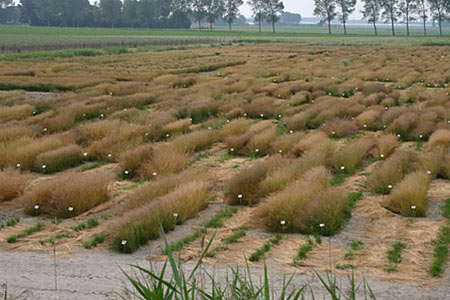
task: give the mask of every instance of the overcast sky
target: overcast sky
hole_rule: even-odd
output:
[[[283,0],[283,1],[285,7],[285,11],[300,13],[304,17],[313,17],[314,4],[314,0]],[[241,13],[248,17],[252,15],[250,6],[245,2],[248,0],[244,0],[245,4],[240,8]],[[354,13],[352,14],[351,19],[361,19],[361,13],[359,12],[361,9],[361,2],[362,1],[358,0],[356,9]],[[92,3],[96,3],[96,0],[88,0]],[[18,0],[15,1],[18,2]]]

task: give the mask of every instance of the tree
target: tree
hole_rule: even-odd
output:
[[[395,29],[394,25],[401,13],[398,7],[399,2],[397,1],[399,0],[381,0],[381,6],[383,10],[382,12],[382,16],[384,20],[386,23],[390,22],[391,24],[392,35],[395,36]]]
[[[356,0],[336,0],[340,11],[339,12],[338,14],[341,21],[343,25],[345,35],[347,34],[346,25],[346,23],[350,14],[354,12],[356,4]],[[407,0],[410,1],[412,0]]]
[[[263,9],[264,7],[265,14],[267,21],[271,23],[273,32],[275,33],[275,23],[279,20],[280,16],[284,9],[284,5],[282,1],[278,0],[263,0]]]
[[[335,0],[315,0],[315,4],[314,15],[317,16],[322,17],[321,23],[325,22],[326,21],[328,25],[328,33],[331,34],[331,21],[335,18],[337,14],[336,11]]]
[[[212,26],[215,20],[217,19],[223,14],[224,10],[224,0],[205,0],[206,7],[205,11],[206,13],[207,21],[209,22],[210,30],[212,30]]]
[[[379,19],[380,15],[380,9],[381,11],[380,2],[377,0],[362,0],[363,4],[363,10],[361,10],[362,15],[363,13],[363,18],[367,20],[368,23],[372,23],[374,28],[374,32],[376,36],[377,34],[377,29],[376,24]]]
[[[428,0],[429,2],[431,14],[433,21],[437,21],[438,23],[440,35],[441,36],[443,35],[442,30],[442,23],[444,19],[449,18],[446,14],[447,11],[450,11],[450,1],[446,0]]]
[[[100,7],[102,14],[102,16],[106,23],[111,24],[111,27],[114,28],[114,24],[118,23],[121,17],[121,14],[122,4],[121,0],[100,0]]]
[[[247,2],[252,8],[252,15],[254,18],[258,23],[259,29],[260,34],[261,32],[261,24],[265,17],[265,14],[263,0],[250,0]]]
[[[280,23],[287,26],[298,26],[301,20],[302,19],[300,14],[287,12],[283,12],[280,17],[279,23]]]
[[[11,0],[0,0],[0,8],[3,9],[11,5],[14,2]]]
[[[424,32],[424,36],[426,36],[426,22],[428,18],[427,12],[428,14],[428,9],[427,0],[416,0],[417,9],[420,17],[422,19]]]
[[[138,6],[139,4],[137,0],[124,0],[123,7],[123,18],[124,22],[128,25],[130,25],[134,28],[138,19]]]
[[[399,10],[403,17],[405,24],[406,22],[407,36],[411,35],[410,34],[409,27],[409,22],[415,20],[415,18],[413,15],[417,10],[417,5],[414,0],[402,0],[400,3]]]
[[[206,4],[205,0],[192,0],[191,3],[191,10],[192,16],[193,16],[195,21],[198,22],[199,29],[201,29],[201,22],[203,19],[206,13],[205,4]]]
[[[233,22],[237,17],[239,13],[239,7],[243,4],[243,0],[224,0],[224,12],[223,19],[227,22],[229,26],[229,30],[231,31],[231,26]]]
[[[35,25],[38,20],[38,19],[35,12],[35,6],[32,0],[21,0],[20,2],[21,12],[21,16],[20,18],[22,22],[27,23],[31,25]]]

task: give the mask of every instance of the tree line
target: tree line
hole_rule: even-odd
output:
[[[15,7],[12,0],[0,0],[0,19],[2,13],[8,12],[15,16],[20,16],[20,22],[32,25],[87,27],[99,26],[122,27],[173,28],[190,28],[193,21],[201,29],[206,22],[211,30],[215,21],[222,20],[228,24],[230,31],[234,21],[240,17],[239,7],[243,5],[243,0],[100,0],[93,5],[87,0],[20,0],[19,5]],[[373,26],[375,35],[378,35],[377,24],[381,21],[391,24],[392,35],[395,35],[395,23],[399,21],[405,23],[407,35],[410,35],[410,22],[419,21],[423,22],[423,31],[426,36],[426,22],[430,20],[438,24],[440,35],[442,35],[442,25],[444,21],[450,19],[450,0],[361,0],[363,4],[362,14],[364,19]],[[347,23],[351,14],[355,11],[357,0],[315,0],[315,6],[314,15],[320,17],[322,24],[326,23],[331,35],[331,22],[337,19],[343,24],[344,34],[347,34]],[[252,16],[261,33],[261,26],[266,22],[271,23],[273,33],[276,25],[284,11],[284,3],[280,0],[247,0],[252,9]]]
[[[402,21],[406,26],[406,32],[409,37],[410,34],[410,22],[417,20],[423,22],[423,32],[426,36],[426,23],[428,19],[438,24],[440,34],[442,37],[442,23],[446,20],[450,20],[450,0],[362,0],[363,8],[361,11],[365,20],[373,25],[375,35],[377,35],[377,23],[381,21],[391,24],[391,32],[395,37],[395,22]],[[356,5],[356,0],[315,0],[315,6],[314,15],[318,16],[322,18],[322,23],[327,23],[329,35],[331,32],[331,21],[338,18],[343,25],[344,30],[344,34],[347,34],[346,26],[350,14],[354,12]]]

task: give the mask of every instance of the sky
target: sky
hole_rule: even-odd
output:
[[[282,0],[285,7],[285,11],[296,13],[300,13],[304,17],[313,17],[314,4],[314,0]],[[249,17],[252,15],[251,8],[246,2],[248,0],[244,0],[244,5],[240,7],[240,11],[244,16]],[[362,15],[361,16],[360,9],[361,11],[362,4],[360,0],[358,0],[355,12],[351,15],[350,19],[360,19]],[[93,4],[98,0],[89,0]],[[18,3],[18,0],[14,1]]]

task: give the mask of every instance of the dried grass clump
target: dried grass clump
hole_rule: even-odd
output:
[[[15,120],[21,120],[26,118],[30,116],[32,116],[33,108],[31,105],[23,104],[24,105],[8,106],[0,106],[0,123],[4,123],[9,122]]]
[[[162,130],[164,131],[162,132],[168,133],[172,135],[180,133],[184,133],[188,132],[190,128],[191,122],[189,119],[182,119],[175,121],[165,125]]]
[[[338,172],[350,174],[354,173],[356,169],[360,167],[363,160],[367,157],[368,153],[375,145],[375,141],[370,138],[362,138],[351,142],[338,151],[331,157],[327,163],[335,172]]]
[[[100,174],[95,172],[86,174],[76,173],[71,173],[50,179],[35,186],[31,191],[26,193],[22,198],[24,206],[25,213],[31,215],[49,215],[64,218],[76,216],[108,200],[108,195],[107,191],[108,183],[112,180],[112,176],[104,173]],[[72,211],[68,210],[70,206],[74,209]],[[38,204],[38,209],[34,208]]]
[[[154,149],[152,145],[144,144],[137,147],[122,154],[119,159],[120,172],[122,175],[126,171],[128,172],[127,177],[135,177],[136,173],[141,166],[143,164],[151,159],[153,154]]]
[[[389,131],[398,135],[403,139],[404,139],[409,137],[409,133],[417,126],[419,118],[419,116],[415,113],[409,112],[411,113],[406,113],[402,114],[395,119],[390,125],[388,128]]]
[[[285,119],[286,126],[287,130],[291,130],[294,131],[298,130],[302,130],[306,127],[308,122],[314,117],[314,113],[310,111],[304,111],[289,117]]]
[[[181,185],[171,192],[123,215],[113,227],[114,239],[114,247],[117,251],[129,253],[133,252],[140,246],[145,244],[152,239],[158,238],[160,233],[160,225],[167,232],[174,229],[176,223],[182,223],[196,215],[200,210],[206,206],[210,193],[210,183],[206,180],[196,180]],[[175,212],[177,215],[176,219],[174,216]]]
[[[30,170],[33,166],[37,156],[42,153],[54,150],[60,147],[65,146],[65,142],[59,137],[53,136],[36,139],[32,139],[28,137],[22,138],[9,143],[0,144],[0,166],[7,166],[16,167],[19,163],[22,170]]]
[[[439,176],[448,180],[450,180],[450,154],[447,154],[445,158],[442,162],[441,168],[439,172]]]
[[[450,144],[450,130],[444,129],[439,129],[434,132],[430,137],[427,143],[425,148],[428,149],[432,149],[432,148],[437,146],[448,147]]]
[[[305,136],[305,132],[296,132],[298,133],[290,134],[286,134],[279,136],[274,140],[271,142],[270,149],[270,153],[275,154],[273,153],[278,153],[283,155],[289,153],[293,146],[297,143]]]
[[[271,97],[261,97],[263,98],[258,98],[254,100],[250,103],[244,105],[244,109],[248,116],[252,118],[261,118],[261,114],[262,114],[264,118],[268,119],[272,118],[275,114],[275,110],[274,103],[275,99]]]
[[[175,149],[179,152],[185,152],[190,153],[207,149],[209,147],[216,142],[220,140],[220,135],[217,131],[213,130],[199,130],[193,132],[175,137],[171,142],[171,147]]]
[[[277,155],[258,163],[247,169],[241,171],[228,182],[224,190],[225,201],[232,206],[237,204],[248,205],[256,204],[259,200],[258,191],[259,183],[264,180],[267,175],[286,164],[287,160],[282,160],[281,156]]]
[[[139,145],[142,144],[145,138],[145,134],[147,129],[142,126],[123,124],[121,126],[114,130],[106,136],[99,140],[94,142],[89,145],[87,151],[90,158],[105,160],[111,160],[116,161],[120,156],[120,155],[128,150],[135,148]]]
[[[138,176],[142,178],[153,178],[160,175],[165,175],[179,172],[187,166],[189,158],[189,153],[183,151],[181,152],[176,149],[170,145],[161,145],[155,149],[152,154],[151,160],[144,163],[138,171]]]
[[[358,124],[359,128],[366,129],[376,129],[376,124],[383,111],[379,109],[372,109],[365,111],[357,116],[355,119],[356,123]]]
[[[393,188],[391,196],[381,205],[396,213],[406,216],[422,217],[426,215],[428,204],[427,192],[430,182],[430,178],[424,171],[419,171],[408,174],[398,185]]]
[[[269,142],[268,148],[273,138],[269,130],[274,130],[274,126],[270,120],[266,120],[257,123],[251,126],[247,132],[243,134],[234,136],[227,136],[224,140],[225,143],[230,152],[242,154],[247,155],[253,149],[249,147],[245,147],[249,142],[254,137],[261,133],[261,134],[257,139],[257,143],[261,142],[262,146],[264,146],[266,141]]]
[[[76,136],[77,142],[78,143],[83,145],[87,145],[95,141],[98,141],[102,139],[116,131],[123,125],[126,124],[117,120],[103,120],[105,121],[100,121],[83,125],[74,129],[73,131]]]
[[[376,145],[371,151],[372,156],[376,159],[384,159],[386,158],[393,153],[397,146],[398,142],[397,136],[396,136],[392,134],[385,134],[378,137],[377,137],[376,141]]]
[[[26,173],[22,173],[16,169],[8,168],[0,171],[0,202],[7,201],[11,200],[21,195],[23,192],[30,179],[30,175]]]
[[[330,183],[332,176],[324,167],[318,167],[308,171],[302,179],[288,186],[282,191],[267,198],[260,204],[256,211],[256,216],[264,225],[269,231],[286,232],[297,232],[306,234],[317,233],[324,235],[331,235],[339,231],[342,227],[346,218],[350,215],[349,210],[350,210],[345,191],[340,188],[332,187]],[[323,228],[318,224],[326,224]],[[284,225],[280,224],[284,220]]]
[[[157,198],[162,196],[172,191],[181,185],[189,182],[210,179],[210,175],[203,171],[198,171],[196,170],[192,171],[188,170],[179,174],[172,174],[167,176],[161,177],[153,181],[148,182],[139,186],[130,196],[129,201],[124,208],[124,212],[135,208],[140,207],[152,201]]]
[[[63,147],[50,151],[39,154],[36,158],[33,169],[38,172],[47,173],[53,173],[68,169],[76,166],[80,164],[83,159],[82,148],[77,145],[71,145]],[[42,167],[45,166],[45,168]]]
[[[441,146],[436,146],[430,150],[430,151],[416,157],[413,168],[427,173],[431,178],[435,178],[440,171],[443,165],[446,154],[446,149]]]
[[[306,153],[300,158],[290,162],[285,167],[275,170],[271,173],[262,181],[259,184],[256,195],[259,198],[263,198],[280,190],[290,183],[298,179],[309,170],[313,168],[324,164],[333,154],[335,150],[335,145],[331,140],[327,140],[320,143]]]
[[[340,138],[350,136],[355,134],[358,132],[358,128],[354,122],[350,120],[346,119],[332,119],[334,120],[327,121],[321,129],[323,131],[330,137],[335,137]]]
[[[367,185],[370,191],[381,194],[389,194],[392,188],[397,185],[397,183],[401,181],[405,174],[411,169],[410,164],[414,160],[415,156],[414,152],[408,151],[397,151],[385,161],[370,174],[367,178]]]
[[[328,139],[327,135],[324,132],[320,131],[315,131],[310,133],[309,133],[293,146],[290,152],[290,155],[297,157],[310,150]]]
[[[238,135],[244,134],[252,124],[252,120],[247,119],[243,118],[239,118],[229,122],[229,123],[223,126],[220,131],[222,137],[224,138],[229,136]]]
[[[35,130],[33,128],[21,125],[13,125],[8,124],[0,126],[0,143],[9,142],[18,139],[22,137],[31,137],[35,134]]]
[[[275,138],[276,136],[276,132],[274,127],[271,127],[255,135],[251,138],[246,146],[245,153],[248,154],[261,155],[265,155],[268,151],[270,147],[270,145]]]

